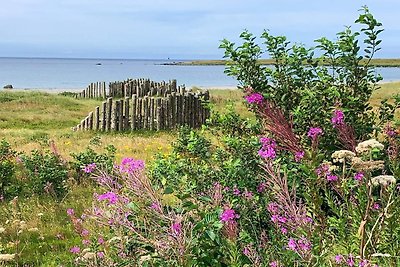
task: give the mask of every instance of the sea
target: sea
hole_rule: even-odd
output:
[[[180,62],[185,60],[159,60],[107,59],[81,59],[47,58],[0,58],[0,89],[9,84],[14,88],[25,89],[66,90],[75,90],[85,88],[89,83],[103,81],[107,82],[116,81],[121,81],[131,78],[148,78],[155,81],[167,81],[176,78],[179,85],[186,85],[186,87],[215,88],[231,88],[237,86],[238,82],[234,78],[227,76],[224,72],[225,66],[190,66],[174,65],[173,62]],[[376,72],[382,75],[385,82],[400,81],[400,68],[394,67],[388,67],[384,68],[376,68]]]

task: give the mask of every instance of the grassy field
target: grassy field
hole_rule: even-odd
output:
[[[100,151],[105,145],[112,144],[117,148],[117,159],[128,156],[150,162],[157,153],[169,153],[171,149],[171,143],[176,137],[176,131],[162,132],[107,133],[85,132],[74,132],[70,129],[75,125],[101,101],[95,100],[82,100],[54,94],[32,92],[0,91],[0,139],[6,139],[16,151],[28,153],[34,149],[48,149],[49,140],[53,140],[57,147],[60,154],[67,160],[71,158],[70,153],[82,151],[88,146]],[[0,203],[0,253],[17,252],[19,257],[18,266],[73,266],[71,254],[69,250],[72,246],[80,244],[65,212],[67,208],[74,208],[78,213],[87,208],[94,190],[90,184],[71,184],[72,191],[64,198],[56,203],[53,198],[33,196],[25,199],[14,199],[13,201]],[[211,102],[215,110],[223,113],[228,103],[235,104],[235,108],[242,116],[249,117],[253,115],[247,110],[243,103],[243,94],[238,90],[211,90]],[[380,89],[375,92],[371,100],[372,104],[377,104],[383,99],[400,92],[400,82],[394,83],[382,84]],[[14,262],[8,266],[16,266]],[[93,146],[94,142],[101,145]]]
[[[189,66],[194,65],[224,65],[230,61],[224,60],[194,60],[196,61],[180,62],[170,63],[173,65],[181,65],[185,66],[185,65]],[[372,59],[370,64],[373,66],[382,67],[400,67],[400,59]],[[264,65],[272,65],[274,64],[274,60],[272,59],[260,59],[259,62]],[[363,60],[362,59],[361,64],[365,64],[367,60]]]

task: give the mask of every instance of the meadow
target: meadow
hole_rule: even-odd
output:
[[[106,145],[112,144],[116,148],[115,161],[119,162],[123,157],[130,157],[144,160],[146,164],[151,162],[157,154],[171,154],[171,143],[176,141],[177,131],[161,132],[147,132],[143,131],[119,133],[85,132],[72,132],[71,127],[79,122],[94,106],[100,104],[100,100],[77,99],[66,96],[48,93],[38,92],[3,90],[0,94],[0,139],[7,140],[15,152],[28,154],[35,150],[49,150],[52,142],[61,156],[66,161],[72,160],[71,153],[76,153],[90,147],[99,153],[103,152]],[[8,266],[68,266],[73,263],[74,256],[69,249],[80,241],[77,237],[66,213],[67,209],[72,208],[77,212],[82,212],[87,206],[96,187],[90,182],[86,181],[78,183],[72,180],[69,185],[70,190],[63,198],[57,201],[50,195],[35,195],[19,197],[2,201],[0,205],[0,253],[12,252],[18,255],[17,260],[11,262]],[[249,118],[254,121],[254,114],[249,112],[244,103],[244,94],[239,90],[210,90],[212,109],[217,112],[224,113],[227,105],[233,105],[236,112],[241,115],[243,119]],[[385,98],[389,98],[400,90],[400,82],[382,84],[380,89],[374,92],[370,102],[375,105]],[[18,178],[23,180],[26,174],[20,173]],[[0,261],[0,265],[7,264]]]

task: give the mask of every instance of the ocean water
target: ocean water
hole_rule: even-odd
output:
[[[114,59],[56,59],[24,58],[0,58],[0,88],[10,83],[15,88],[35,88],[51,90],[52,89],[79,89],[84,88],[91,82],[103,81],[107,82],[124,80],[128,78],[148,78],[157,81],[177,79],[179,85],[184,84],[188,87],[194,86],[203,87],[232,87],[237,85],[237,80],[224,74],[224,66],[191,66],[161,65],[164,63],[170,63],[173,61],[163,60],[136,60]],[[377,68],[377,73],[381,74],[386,82],[393,81],[400,81],[400,68]]]

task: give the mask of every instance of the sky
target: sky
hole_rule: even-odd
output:
[[[44,57],[77,58],[188,59],[222,59],[224,50],[218,49],[221,40],[225,38],[236,43],[240,43],[239,34],[246,29],[258,36],[267,28],[272,35],[286,35],[291,42],[312,46],[314,40],[324,36],[335,41],[336,33],[348,26],[358,29],[354,23],[363,5],[367,5],[375,17],[382,23],[385,30],[381,35],[383,49],[377,54],[376,58],[400,58],[400,0],[273,0],[156,0],[0,0],[0,57]]]

